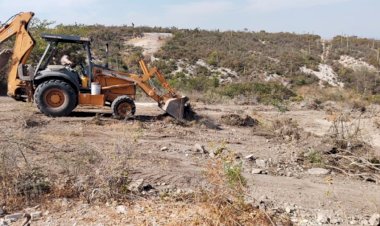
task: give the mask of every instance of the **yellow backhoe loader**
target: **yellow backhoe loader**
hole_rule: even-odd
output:
[[[143,75],[133,74],[111,70],[106,66],[94,65],[91,50],[91,39],[74,36],[45,34],[41,36],[49,43],[36,68],[26,64],[35,43],[28,30],[28,25],[34,15],[31,11],[17,14],[0,27],[0,44],[15,36],[15,42],[13,51],[5,50],[0,52],[0,70],[11,60],[9,65],[8,80],[8,95],[17,100],[23,100],[34,101],[41,112],[46,115],[54,117],[67,116],[79,105],[102,106],[111,106],[114,116],[122,118],[133,115],[136,109],[134,101],[136,94],[136,86],[140,87],[146,94],[157,102],[159,107],[178,120],[184,120],[189,105],[187,97],[181,96],[170,86],[156,67],[148,69],[144,61],[139,61]],[[82,46],[87,59],[76,63],[81,66],[78,70],[69,66],[59,65],[53,65],[54,57],[62,43]],[[160,86],[166,92],[161,92],[153,84],[153,80]]]

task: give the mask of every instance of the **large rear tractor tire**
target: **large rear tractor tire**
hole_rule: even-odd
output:
[[[35,92],[34,98],[38,108],[43,113],[48,116],[57,117],[66,116],[70,114],[77,105],[77,95],[74,89],[67,82],[59,80],[50,80],[43,83],[38,86]]]
[[[136,107],[134,102],[130,97],[126,96],[119,96],[113,101],[111,107],[113,112],[113,116],[116,118],[121,119],[125,119],[134,115],[136,110]]]

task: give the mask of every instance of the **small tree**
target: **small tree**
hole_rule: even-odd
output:
[[[218,67],[219,61],[219,53],[216,51],[214,51],[210,53],[208,57],[208,61],[207,59],[208,64],[216,67],[217,65]]]

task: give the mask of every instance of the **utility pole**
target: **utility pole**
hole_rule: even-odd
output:
[[[378,64],[378,68],[380,68],[380,48],[376,49],[370,49],[373,50],[375,53],[376,51],[376,63]]]
[[[378,62],[377,69],[377,75],[378,75],[375,80],[376,85],[377,87],[377,80],[380,76],[380,48],[378,48],[377,51],[377,64]]]

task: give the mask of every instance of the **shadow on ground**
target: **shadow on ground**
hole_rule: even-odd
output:
[[[113,117],[112,113],[92,112],[82,112],[73,111],[69,116],[69,117],[88,118],[92,118],[98,116],[99,116],[102,118],[113,119],[117,120],[117,119]],[[135,121],[150,122],[157,121],[161,121],[168,117],[171,117],[167,114],[161,114],[156,116],[144,115],[136,115],[132,117],[125,119],[120,119],[118,120]]]

